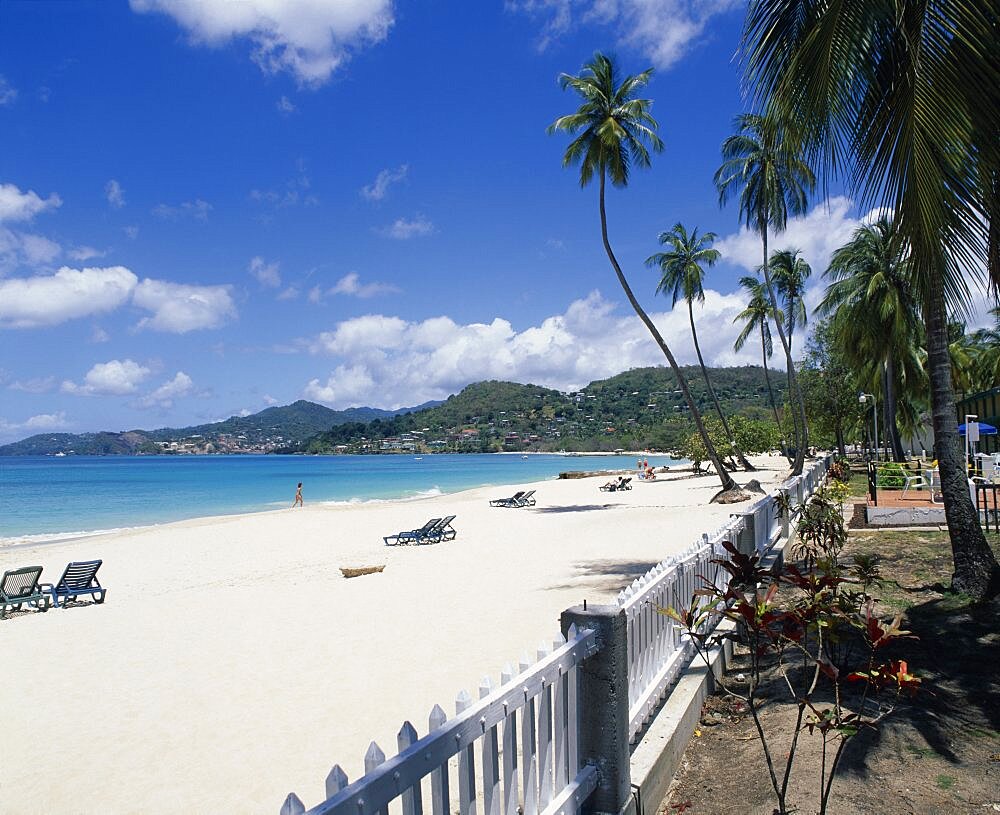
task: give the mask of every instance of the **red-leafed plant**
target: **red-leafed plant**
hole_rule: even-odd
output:
[[[743,702],[754,721],[780,814],[792,813],[787,797],[800,733],[818,734],[822,738],[820,766],[816,767],[820,815],[826,814],[833,781],[846,744],[863,730],[877,728],[896,707],[903,693],[913,696],[921,683],[905,661],[880,659],[887,644],[910,634],[902,629],[900,616],[887,623],[879,619],[875,611],[877,601],[867,593],[872,583],[851,578],[836,556],[843,542],[813,538],[814,551],[801,562],[764,568],[757,553],[743,554],[727,542],[723,543],[730,557],[713,561],[730,575],[723,590],[704,577],[705,587],[697,590],[686,609],[660,609],[679,623],[707,665],[711,649],[725,640],[735,640],[749,651],[750,668],[744,684],[721,678],[718,683],[724,693]],[[778,733],[766,731],[760,718],[762,673],[773,667],[797,708],[794,730],[787,734],[788,746],[783,768],[776,762]],[[849,652],[857,670],[831,657],[847,639],[853,644]],[[710,622],[722,615],[736,624],[727,631],[707,631]],[[799,506],[800,518],[809,515]],[[826,534],[838,534],[828,526]]]

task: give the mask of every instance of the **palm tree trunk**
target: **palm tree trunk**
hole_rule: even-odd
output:
[[[896,416],[897,411],[895,381],[896,373],[894,358],[889,354],[886,360],[884,370],[884,389],[887,438],[892,450],[893,460],[900,463],[905,462],[906,458],[902,445]]]
[[[938,457],[941,485],[954,562],[953,589],[968,595],[978,602],[991,598],[1000,592],[1000,566],[987,543],[971,500],[957,429],[956,410],[952,385],[947,330],[947,315],[941,270],[936,264],[931,275],[925,313],[927,328],[928,373],[931,389],[931,401],[936,452]]]
[[[606,172],[602,165],[600,172],[599,204],[603,245],[621,286],[630,304],[658,345],[669,363],[682,391],[705,447],[709,459],[715,468],[725,491],[738,489],[738,486],[722,464],[705,428],[701,415],[691,395],[687,382],[672,353],[662,336],[635,297],[614,254],[608,238],[605,199]]]
[[[799,393],[798,406],[799,410],[798,421],[796,421],[796,410],[795,395],[798,391],[798,385],[791,354],[790,346],[780,319],[776,319],[779,312],[775,292],[769,270],[768,261],[766,223],[765,218],[762,230],[762,237],[764,260],[762,268],[771,304],[776,316],[775,321],[782,347],[785,354],[790,391],[789,396],[792,407],[796,438],[796,450],[791,472],[795,475],[801,475],[804,466],[805,446],[808,440],[805,430],[805,417],[804,404]],[[801,422],[801,430],[798,423]]]
[[[779,434],[782,450],[782,454],[789,459],[789,464],[793,463],[788,456],[787,448],[783,434],[781,430],[781,422],[778,411],[767,364],[768,360],[767,353],[766,338],[764,332],[764,324],[762,320],[761,327],[762,357],[765,377],[768,389],[769,399],[771,404]]]
[[[711,382],[705,366],[697,336],[693,314],[693,306],[692,301],[688,300],[689,319],[695,348],[700,367],[715,408],[723,426],[724,431],[739,464],[745,471],[756,471],[755,467],[747,461],[735,440]]]

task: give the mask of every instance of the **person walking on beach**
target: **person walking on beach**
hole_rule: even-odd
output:
[[[297,489],[293,505],[293,507],[299,506],[303,506],[302,486],[302,482],[298,482]]]

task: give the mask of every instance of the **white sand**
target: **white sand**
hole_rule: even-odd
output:
[[[100,558],[107,602],[19,615],[0,623],[0,719],[4,745],[0,768],[0,812],[171,813],[182,811],[277,812],[287,792],[295,790],[309,808],[323,799],[324,779],[335,762],[356,779],[369,741],[375,740],[392,756],[400,723],[409,718],[422,735],[434,702],[453,714],[455,695],[464,687],[474,696],[484,674],[497,679],[502,665],[557,635],[559,612],[586,599],[592,603],[611,602],[617,592],[654,563],[726,521],[733,507],[707,505],[719,482],[706,478],[640,483],[624,494],[599,492],[596,478],[474,490],[417,501],[325,506],[184,522],[66,542],[0,550],[0,569],[43,564],[43,580],[55,581],[68,561]],[[386,547],[380,537],[445,514],[456,514],[457,540],[428,546]],[[527,487],[537,488],[538,506],[520,510],[490,508],[487,501]],[[784,460],[764,457],[758,478],[767,486],[785,474]],[[385,563],[385,572],[346,580],[338,567]]]

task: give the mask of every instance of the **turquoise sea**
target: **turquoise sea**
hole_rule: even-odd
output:
[[[292,504],[297,483],[302,481],[305,503],[402,499],[454,492],[479,486],[510,484],[554,478],[562,471],[635,468],[635,457],[487,454],[438,454],[419,457],[410,455],[360,456],[220,456],[0,457],[0,542],[26,538],[45,539],[101,530],[143,526],[198,517],[269,510]],[[679,464],[667,456],[649,456],[649,462],[655,466]]]

